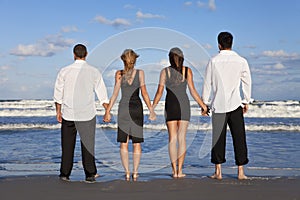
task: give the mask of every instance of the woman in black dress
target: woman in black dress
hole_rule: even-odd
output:
[[[134,68],[135,63],[138,56],[134,51],[130,49],[126,49],[121,56],[124,64],[124,70],[118,70],[115,75],[115,83],[114,90],[104,117],[104,122],[109,122],[111,117],[110,111],[115,102],[121,88],[122,97],[119,103],[118,112],[118,130],[117,141],[120,142],[120,154],[122,162],[125,172],[125,179],[129,181],[130,177],[128,147],[128,143],[131,138],[133,145],[133,170],[132,177],[135,181],[138,175],[138,169],[140,161],[141,155],[141,142],[144,142],[143,133],[143,125],[144,119],[142,102],[139,96],[139,91],[141,91],[142,96],[147,106],[150,111],[150,116],[154,114],[151,104],[150,99],[147,92],[145,84],[144,71],[139,69]]]
[[[165,102],[165,117],[169,135],[169,154],[172,166],[172,174],[174,178],[180,178],[186,176],[182,172],[182,167],[184,162],[186,150],[186,134],[188,126],[190,119],[190,103],[186,91],[188,85],[188,87],[190,92],[195,101],[199,104],[202,109],[202,114],[205,115],[207,111],[207,107],[206,107],[194,86],[192,70],[190,68],[183,66],[184,58],[183,53],[180,49],[176,47],[171,49],[169,53],[169,62],[172,65],[161,70],[159,83],[158,87],[153,103],[153,110],[160,100],[162,96],[165,85],[167,92]]]

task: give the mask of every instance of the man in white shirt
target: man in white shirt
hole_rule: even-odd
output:
[[[226,162],[225,154],[227,123],[229,126],[233,141],[235,157],[235,162],[238,167],[238,179],[246,179],[243,166],[248,163],[247,146],[246,142],[245,127],[243,113],[246,113],[248,109],[248,104],[251,98],[251,77],[248,62],[232,50],[233,36],[228,32],[221,32],[218,36],[218,46],[220,51],[219,54],[212,58],[209,62],[206,69],[203,87],[203,92],[202,96],[204,103],[211,104],[212,116],[212,122],[213,136],[211,156],[211,162],[215,164],[215,173],[210,177],[216,179],[222,179],[221,164]],[[240,93],[240,87],[241,83],[244,100],[242,100]]]
[[[62,152],[60,174],[60,179],[68,181],[73,165],[74,149],[75,147],[77,130],[80,136],[81,144],[82,160],[87,182],[94,182],[97,175],[97,171],[95,163],[94,151],[95,143],[96,114],[95,95],[95,92],[101,105],[102,105],[106,108],[109,101],[107,95],[107,91],[101,74],[97,69],[86,62],[87,50],[85,46],[81,44],[77,44],[73,49],[74,57],[75,62],[61,69],[58,74],[55,85],[54,94],[54,100],[56,107],[56,113],[57,121],[62,124],[61,127],[61,140]]]

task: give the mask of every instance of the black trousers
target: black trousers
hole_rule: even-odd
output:
[[[71,175],[71,171],[73,167],[74,152],[75,148],[77,132],[79,133],[80,137],[81,145],[82,161],[84,170],[86,177],[90,177],[94,176],[97,172],[95,161],[94,153],[95,141],[95,136],[96,116],[92,120],[88,121],[72,121],[62,120],[61,133],[61,144],[62,152],[61,161],[60,176],[68,177]]]
[[[213,137],[212,141],[211,162],[215,164],[221,164],[226,162],[225,155],[226,140],[227,124],[229,125],[230,130],[233,141],[235,160],[236,165],[244,165],[249,162],[247,152],[246,136],[245,131],[245,126],[242,107],[240,107],[235,110],[231,112],[225,113],[213,113],[212,118]]]

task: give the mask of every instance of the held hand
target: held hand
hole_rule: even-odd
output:
[[[156,120],[156,114],[152,105],[149,109],[150,113],[149,114],[149,120],[153,121]]]
[[[202,107],[201,112],[202,116],[209,116],[210,111],[208,107],[205,105],[206,106]]]
[[[149,119],[149,120],[153,121],[156,120],[156,113],[152,110],[151,112],[150,110]]]
[[[249,105],[248,104],[244,104],[243,110],[243,114],[247,113],[248,109],[249,109]]]
[[[111,120],[111,116],[110,112],[105,112],[105,113],[103,117],[103,121],[106,122],[110,122]]]
[[[58,122],[61,123],[62,123],[62,114],[61,113],[57,113],[56,116]]]

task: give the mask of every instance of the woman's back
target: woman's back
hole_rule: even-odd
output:
[[[178,71],[170,67],[166,68],[165,67],[166,77],[166,91],[167,91],[165,107],[166,121],[180,120],[184,120],[189,121],[190,119],[190,103],[186,92],[187,86],[187,78],[188,68],[186,67],[182,67],[182,70]]]
[[[121,97],[121,101],[125,101],[128,102],[131,100],[135,100],[139,99],[139,91],[140,87],[139,74],[139,70],[134,70],[130,78],[127,78],[123,73],[123,70],[121,70],[121,74],[123,74],[121,80],[121,91],[122,95]]]

